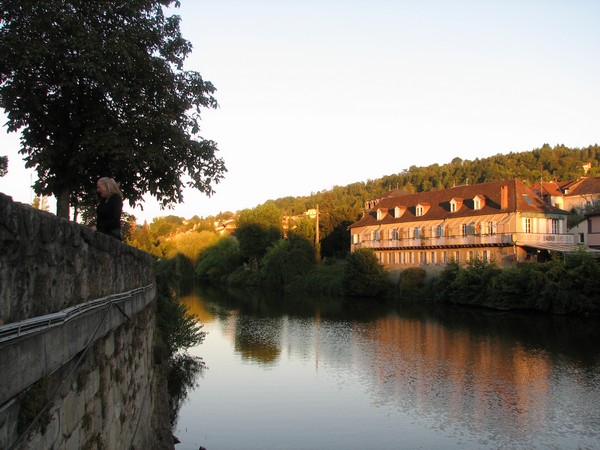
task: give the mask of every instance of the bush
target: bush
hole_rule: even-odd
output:
[[[503,269],[490,281],[489,298],[489,305],[499,309],[526,309],[547,310],[547,306],[544,301],[542,294],[546,281],[540,264],[533,262],[527,262],[514,265]]]
[[[500,271],[494,263],[486,261],[477,258],[469,261],[464,268],[461,268],[458,272],[453,286],[454,290],[452,301],[463,304],[489,305],[490,301],[490,296],[489,287],[493,278],[498,275]]]
[[[238,241],[233,237],[222,237],[212,246],[207,248],[201,253],[195,268],[195,272],[198,277],[207,279],[214,282],[223,281],[227,276],[235,271],[242,264]]]
[[[290,284],[289,289],[295,292],[301,292],[318,295],[339,296],[343,296],[343,279],[346,266],[346,262],[341,260],[336,260],[332,258],[328,258],[326,262],[325,260],[320,264],[315,266],[310,272],[303,276],[298,278]]]
[[[299,237],[292,237],[287,240],[282,239],[272,246],[267,252],[262,261],[262,270],[264,279],[267,285],[274,287],[283,287],[294,281],[298,277],[306,274],[314,268],[315,262],[315,251],[312,245],[305,240]]]
[[[426,283],[427,274],[426,270],[420,267],[412,267],[404,270],[400,273],[397,285],[397,293],[400,300],[415,300],[423,298],[424,290]]]
[[[453,258],[440,273],[439,275],[433,283],[435,292],[434,299],[436,301],[444,303],[452,303],[456,302],[456,281],[459,271],[462,270],[458,262],[457,263]]]
[[[180,303],[178,297],[179,281],[175,275],[174,269],[176,265],[175,260],[161,260],[156,263],[155,267],[157,299],[157,330],[159,342],[163,344],[169,357],[181,350],[185,350],[202,342],[206,333],[201,330],[202,326],[194,316],[188,314],[188,307]]]
[[[386,272],[383,267],[379,262],[373,249],[358,249],[349,255],[343,277],[343,291],[344,295],[354,297],[382,297],[387,290],[389,285]]]

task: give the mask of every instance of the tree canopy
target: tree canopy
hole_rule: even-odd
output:
[[[180,16],[165,16],[166,7],[180,5],[176,0],[110,0],[99,2],[84,0],[0,0],[1,15],[0,34],[0,105],[7,113],[8,132],[21,131],[21,154],[25,155],[26,167],[36,169],[38,178],[33,187],[37,194],[54,195],[57,199],[57,215],[68,217],[69,204],[76,204],[94,189],[96,178],[109,175],[117,180],[130,204],[140,204],[143,194],[150,193],[166,206],[183,200],[183,187],[190,186],[211,196],[214,184],[222,179],[226,170],[223,160],[216,156],[217,144],[199,136],[200,108],[216,108],[215,87],[197,72],[182,69],[184,61],[191,51],[191,43],[183,38],[180,31]]]

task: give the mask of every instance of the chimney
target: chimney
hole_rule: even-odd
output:
[[[501,210],[504,210],[508,209],[508,186],[506,185],[502,185],[501,188]]]

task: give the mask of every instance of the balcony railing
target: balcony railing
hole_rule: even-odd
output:
[[[395,239],[365,240],[352,244],[352,249],[363,248],[386,249],[395,248],[450,247],[487,246],[509,245],[516,244],[548,244],[552,243],[559,244],[574,244],[574,236],[571,234],[545,234],[523,233],[505,233],[501,234],[487,234],[456,236],[411,238]]]
[[[533,244],[531,245],[540,244],[540,245],[547,244],[573,245],[575,241],[573,234],[553,234],[531,233],[513,233],[512,238],[514,243],[522,245],[525,244]]]

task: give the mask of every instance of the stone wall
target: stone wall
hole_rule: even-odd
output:
[[[114,239],[77,224],[13,201],[0,193],[0,331],[15,328],[50,314],[54,317],[75,306],[94,304],[93,300],[131,291],[136,292],[85,311],[60,324],[9,338],[5,332],[0,334],[0,448],[13,449],[142,449],[174,449],[169,424],[168,398],[162,366],[156,364],[153,355],[155,344],[155,294],[151,256]]]
[[[87,227],[57,217],[53,214],[41,211],[21,203],[13,202],[12,198],[0,193],[0,325],[58,311],[70,306],[118,292],[122,292],[153,283],[152,260],[150,255],[100,233],[95,233]]]

